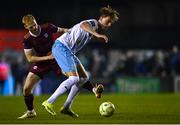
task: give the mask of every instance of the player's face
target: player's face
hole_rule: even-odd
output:
[[[108,16],[101,16],[100,19],[101,28],[104,30],[107,30],[110,26],[111,28],[112,22],[112,21],[110,17]]]
[[[24,27],[31,32],[37,32],[38,30],[38,25],[35,20],[34,20],[30,22],[25,24]]]

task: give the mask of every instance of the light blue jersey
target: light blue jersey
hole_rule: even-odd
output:
[[[79,23],[75,25],[65,33],[61,36],[58,38],[56,39],[61,42],[69,48],[70,48],[70,50],[74,53],[78,52],[81,48],[83,48],[84,45],[88,43],[87,42],[91,40],[92,36],[92,35],[81,28],[80,26],[83,22],[87,22],[91,25],[94,30],[97,30],[98,28],[98,24],[97,20],[93,19],[89,19],[91,20],[86,20]]]
[[[76,66],[81,63],[77,56],[74,54],[77,52],[86,44],[87,44],[90,39],[91,41],[92,35],[81,28],[80,26],[83,22],[87,22],[91,25],[94,30],[98,29],[98,24],[97,20],[93,19],[89,19],[91,20],[86,20],[79,23],[74,26],[61,36],[58,38],[56,40],[54,44],[52,49],[52,53],[59,66],[60,66],[62,71],[66,73],[71,72],[77,72],[77,68]]]

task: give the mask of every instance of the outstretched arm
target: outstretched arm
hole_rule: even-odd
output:
[[[47,60],[52,60],[53,58],[52,54],[51,54],[47,56],[41,56],[43,57],[37,56],[34,54],[32,49],[24,49],[24,52],[26,57],[28,61],[29,62],[33,63],[34,62],[39,62]]]
[[[98,33],[94,30],[93,29],[91,25],[87,22],[83,22],[80,26],[81,28],[87,32],[88,32],[97,38],[101,40],[102,40],[107,43],[108,41],[108,39],[106,35],[103,35]]]

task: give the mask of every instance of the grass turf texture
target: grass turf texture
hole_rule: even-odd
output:
[[[46,112],[44,108],[41,105],[42,102],[50,96],[43,95],[45,96],[36,96],[34,104],[37,114],[36,118],[21,120],[17,120],[17,117],[21,115],[25,111],[26,111],[23,100],[23,97],[15,96],[8,96],[6,97],[0,96],[0,124],[4,123],[19,124],[23,123],[24,124],[67,124],[71,123],[76,124],[90,124],[88,123],[95,124],[109,124],[114,123],[112,124],[131,123],[144,123],[142,124],[151,123],[180,123],[180,94],[141,94],[135,95],[129,94],[105,94],[101,99],[97,99],[91,94],[79,94],[76,98],[73,105],[72,109],[77,113],[78,113],[80,117],[75,119],[65,115],[59,113],[60,108],[65,100],[66,99],[66,95],[59,98],[55,103],[55,109],[57,114],[56,116],[52,116]],[[116,109],[114,115],[110,117],[104,117],[100,116],[98,107],[101,103],[106,101],[111,101],[115,105]]]

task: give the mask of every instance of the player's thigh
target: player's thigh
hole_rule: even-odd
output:
[[[51,70],[52,70],[59,76],[60,76],[64,75],[61,69],[57,63],[56,60],[53,60],[51,63]]]
[[[88,78],[88,75],[84,67],[78,58],[76,56],[75,61],[76,65],[79,76],[80,77],[84,78]]]
[[[61,69],[65,74],[74,75],[78,75],[77,73],[77,69],[74,58],[74,54],[64,45],[58,41],[57,40],[53,46],[52,51],[52,52],[55,59]]]
[[[24,90],[27,90],[25,91],[30,90],[34,87],[34,86],[40,79],[41,78],[37,75],[31,72],[29,72],[26,78],[24,86]]]

